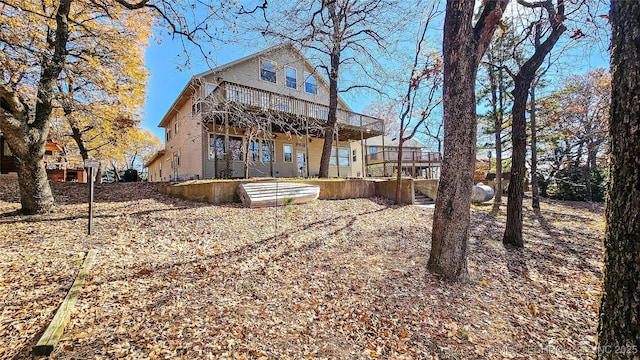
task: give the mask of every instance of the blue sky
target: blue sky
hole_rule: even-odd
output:
[[[161,139],[165,138],[163,129],[156,127],[162,117],[176,98],[192,75],[206,71],[210,68],[195,55],[190,59],[195,64],[189,68],[182,67],[180,57],[184,57],[183,50],[180,42],[164,36],[159,44],[157,40],[152,40],[145,54],[145,63],[150,73],[145,106],[143,112],[143,119],[142,126],[150,130]],[[570,73],[585,73],[598,67],[608,67],[608,56],[605,42],[586,39],[575,51],[569,68],[558,71],[558,85]],[[268,45],[264,44],[260,47],[250,47],[236,45],[223,45],[214,50],[216,54],[216,64],[221,65],[266,48]],[[376,99],[361,95],[354,94],[352,95],[342,96],[352,109],[357,112],[361,112],[368,104]]]

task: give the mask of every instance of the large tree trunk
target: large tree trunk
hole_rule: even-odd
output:
[[[489,0],[484,2],[482,11],[473,28],[474,2],[466,0],[448,0],[446,7],[443,50],[444,60],[443,100],[444,118],[444,151],[432,230],[432,241],[428,269],[451,281],[466,282],[468,278],[466,256],[469,234],[471,195],[475,165],[477,127],[476,112],[475,84],[478,64],[484,53],[502,16],[502,9],[506,8],[509,0]]]
[[[640,92],[640,1],[612,0],[610,18],[612,25],[611,59],[612,89],[611,115],[609,124],[610,164],[609,180],[606,204],[606,232],[602,299],[600,307],[598,333],[598,359],[640,359],[640,353],[640,106],[637,97]]]
[[[525,174],[526,138],[526,104],[528,97],[528,89],[534,74],[524,74],[522,70],[515,79],[515,87],[513,92],[514,100],[512,111],[512,162],[511,173],[508,191],[507,214],[507,219],[505,231],[503,238],[503,244],[518,247],[524,246],[522,235],[522,204],[524,192],[524,186],[523,182]]]
[[[470,212],[470,202],[475,164],[477,127],[476,121],[475,83],[478,64],[476,42],[471,35],[472,31],[473,2],[461,1],[447,1],[444,34],[444,77],[443,96],[444,118],[444,153],[434,215],[432,234],[432,243],[428,267],[432,271],[443,276],[449,280],[464,282],[468,280],[466,254],[469,234]]]
[[[17,169],[19,186],[21,199],[22,211],[28,214],[42,213],[50,211],[54,205],[54,199],[52,194],[43,160],[43,156],[39,154],[32,155],[28,155],[19,160]]]

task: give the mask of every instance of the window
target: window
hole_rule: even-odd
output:
[[[308,93],[312,94],[316,94],[317,92],[317,81],[313,75],[309,73],[306,72],[304,73],[305,77],[305,91]]]
[[[236,137],[230,136],[229,139],[229,150],[231,153],[231,160],[243,160],[243,139],[240,137]]]
[[[350,162],[349,161],[349,148],[338,148],[337,153],[338,160],[339,166],[346,167],[344,166],[349,166]],[[337,148],[333,147],[331,152],[330,165],[336,166],[336,149]]]
[[[274,145],[273,140],[263,140],[262,143],[262,162],[270,162],[272,158],[272,153],[274,150]],[[275,157],[274,160],[275,162]]]
[[[195,98],[192,104],[192,116],[194,116],[200,112],[201,110],[201,105],[200,101],[196,101]]]
[[[248,155],[250,160],[253,161],[258,161],[259,159],[259,142],[256,140],[252,140],[249,142]]]
[[[292,162],[293,158],[293,146],[290,144],[284,144],[283,147],[283,158],[284,162]]]
[[[276,68],[275,63],[269,60],[261,59],[260,62],[260,78],[263,80],[268,81],[274,83],[276,83]]]
[[[216,86],[216,85],[210,83],[206,83],[205,87],[205,91],[204,95],[205,97],[212,93],[215,90]]]
[[[172,168],[173,168],[175,164],[175,167],[179,167],[180,165],[180,152],[178,151],[174,152],[173,155]]]
[[[297,87],[297,70],[294,68],[289,67],[285,67],[286,82],[286,86],[289,88],[296,89]]]
[[[209,159],[212,160],[216,159],[217,155],[220,154],[220,157],[224,152],[224,138],[221,136],[217,136],[214,134],[209,134]]]
[[[171,129],[167,129],[166,132],[166,141],[170,141],[171,139]]]
[[[174,135],[177,135],[178,133],[178,120],[176,119],[174,123]]]
[[[352,150],[352,161],[355,162],[357,161],[357,157],[356,150]]]
[[[225,144],[224,136],[209,134],[209,159],[213,160],[217,158],[221,160],[225,158],[222,156],[226,153],[224,144]],[[241,137],[229,136],[229,150],[231,154],[231,160],[243,160],[243,152],[242,148],[243,140]]]

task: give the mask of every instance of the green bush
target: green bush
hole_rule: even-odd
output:
[[[587,171],[586,167],[573,167],[563,169],[557,172],[554,177],[546,180],[540,184],[542,195],[546,194],[551,198],[562,200],[587,201],[587,188],[585,176]],[[606,185],[606,171],[601,168],[593,168],[591,171],[591,183],[592,201],[599,202],[603,202]]]

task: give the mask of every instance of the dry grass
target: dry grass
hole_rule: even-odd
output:
[[[195,359],[291,359],[314,358],[341,359],[531,359],[585,359],[594,351],[602,249],[603,216],[601,207],[565,202],[543,202],[541,214],[525,211],[525,250],[505,250],[500,242],[505,216],[491,217],[486,208],[472,210],[472,233],[468,254],[472,282],[464,286],[445,284],[426,270],[433,210],[410,206],[399,207],[381,199],[323,201],[281,208],[247,209],[238,204],[218,206],[169,198],[159,194],[155,184],[108,184],[97,190],[93,236],[86,236],[86,184],[52,184],[60,206],[55,214],[25,217],[11,213],[19,208],[15,182],[2,177],[0,186],[0,299],[3,308],[0,317],[0,359],[28,359],[28,353],[70,287],[84,253],[91,248],[99,251],[89,284],[85,287],[61,342],[50,359],[168,358]]]

